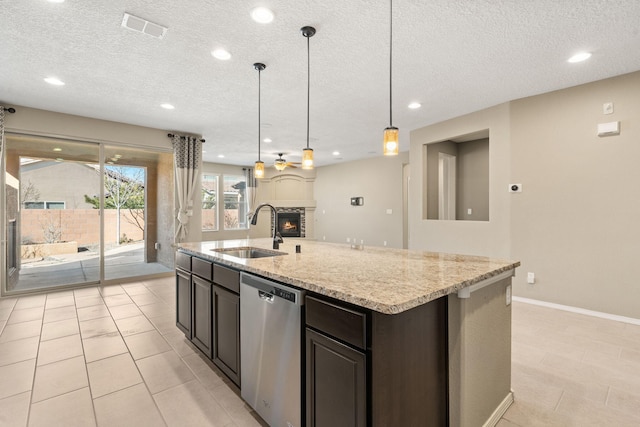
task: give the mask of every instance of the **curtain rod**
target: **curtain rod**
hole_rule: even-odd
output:
[[[15,108],[9,107],[0,107],[1,108],[5,111],[9,113],[14,113],[16,112]]]
[[[168,133],[167,136],[171,138],[176,137],[174,136],[178,136],[179,135],[171,134],[173,133]],[[206,142],[204,138],[203,140],[202,138],[198,140],[203,143],[205,143]],[[179,136],[182,139],[183,139],[186,137],[184,136]]]

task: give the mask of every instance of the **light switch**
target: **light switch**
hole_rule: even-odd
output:
[[[470,207],[467,211],[468,216],[469,215],[472,215],[472,210]]]

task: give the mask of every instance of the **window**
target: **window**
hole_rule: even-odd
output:
[[[24,203],[24,209],[65,209],[65,202],[49,201],[28,201]]]
[[[224,229],[229,230],[248,229],[248,223],[247,218],[248,210],[248,202],[246,180],[244,176],[240,175],[224,175]]]
[[[218,231],[218,205],[217,201],[218,195],[218,176],[216,175],[202,174],[202,231]]]

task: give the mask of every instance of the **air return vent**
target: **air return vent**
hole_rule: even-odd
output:
[[[155,37],[156,38],[162,39],[165,35],[167,31],[167,28],[138,17],[132,15],[128,13],[124,13],[122,23],[122,27],[123,27]]]

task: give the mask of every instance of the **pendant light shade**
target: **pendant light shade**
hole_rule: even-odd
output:
[[[386,156],[397,155],[399,151],[398,132],[398,128],[394,127],[387,127],[384,131],[384,141],[383,154]]]
[[[258,80],[259,84],[258,97],[258,159],[255,163],[254,168],[254,177],[257,179],[264,178],[265,171],[264,166],[264,162],[260,161],[261,127],[261,73],[266,67],[266,65],[262,63],[254,63],[253,66],[258,72]]]
[[[316,32],[315,27],[306,26],[301,28],[302,35],[307,39],[307,71],[308,75],[307,92],[307,135],[306,148],[303,149],[302,164],[301,168],[308,170],[314,168],[313,149],[309,148],[309,121],[310,99],[310,65],[309,40]]]
[[[383,155],[388,156],[397,155],[399,151],[399,132],[398,128],[393,126],[392,121],[392,63],[393,41],[392,35],[393,31],[392,18],[392,0],[390,0],[390,43],[389,66],[389,117],[390,115],[389,126],[384,130],[383,143]]]

